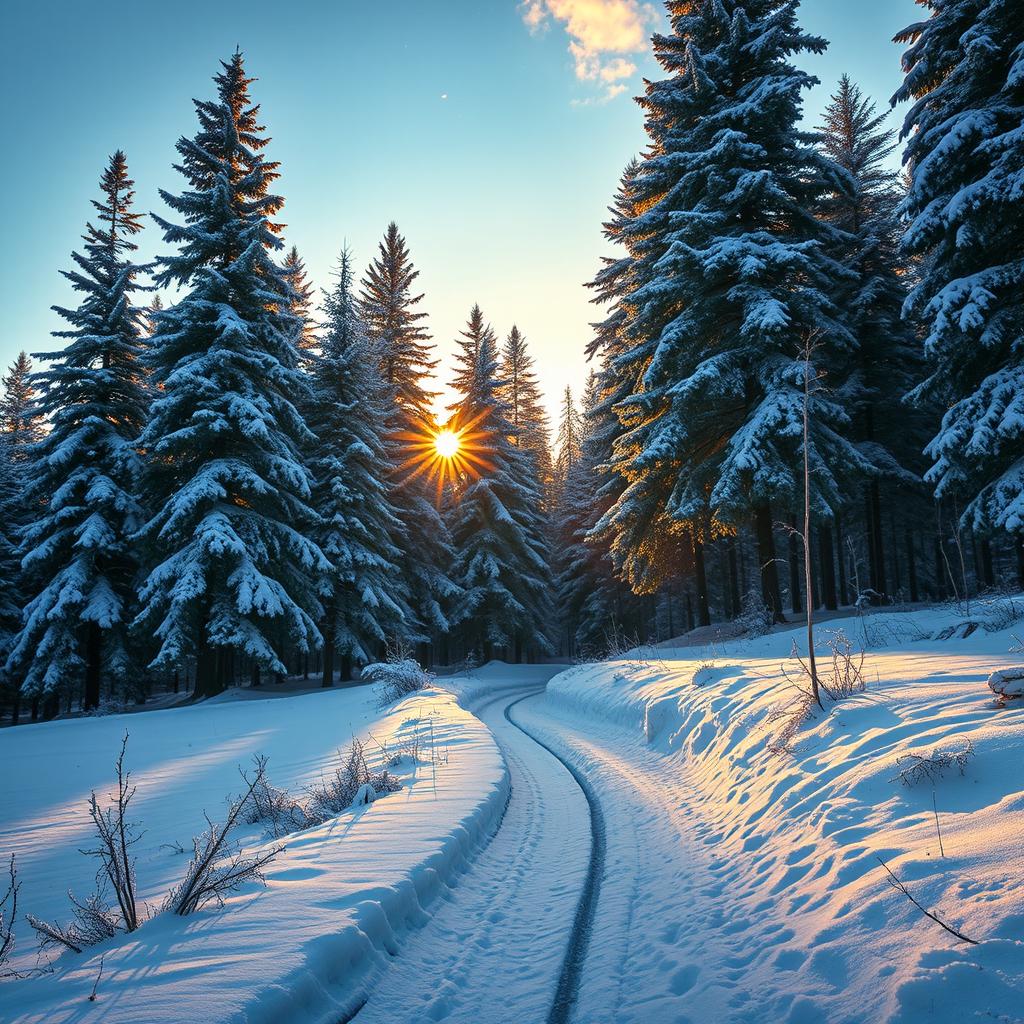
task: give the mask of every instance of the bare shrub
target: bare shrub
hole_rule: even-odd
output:
[[[983,615],[982,626],[986,632],[998,632],[1008,629],[1024,618],[1024,603],[1016,601],[1011,596],[998,596],[983,601]]]
[[[704,658],[699,663],[696,669],[691,676],[691,685],[699,688],[709,681],[714,669],[717,669],[717,663],[714,659]]]
[[[265,759],[257,759],[254,772],[251,778],[243,772],[242,777],[247,786],[245,792],[231,803],[224,824],[214,824],[206,814],[207,829],[193,840],[193,855],[183,880],[165,899],[165,908],[181,916],[189,915],[211,903],[222,906],[227,895],[251,880],[265,881],[262,869],[284,849],[279,845],[256,855],[245,855],[237,842],[230,839],[231,833],[250,805],[256,788],[265,784]]]
[[[788,688],[794,693],[787,702],[772,708],[766,716],[766,722],[777,727],[776,735],[768,744],[768,750],[775,754],[792,753],[792,744],[805,722],[814,716],[814,710],[820,706],[810,686],[808,677],[807,683],[792,682]]]
[[[30,914],[26,915],[26,919],[39,938],[41,953],[54,948],[65,948],[77,953],[88,947],[111,938],[122,930],[122,919],[120,913],[112,908],[101,893],[94,893],[81,902],[69,889],[68,896],[72,905],[73,919],[66,925],[44,921]]]
[[[379,707],[383,708],[430,685],[434,679],[433,675],[425,670],[413,658],[402,658],[395,661],[387,661],[364,666],[360,677],[376,684],[376,691]]]
[[[820,684],[835,702],[866,690],[866,685],[863,675],[865,652],[863,648],[855,649],[853,643],[843,630],[838,629],[825,640],[831,656],[831,666],[826,671],[828,676],[820,678]]]
[[[96,828],[99,845],[94,849],[81,851],[99,859],[101,866],[98,877],[109,883],[121,914],[123,929],[128,932],[135,931],[140,923],[136,904],[134,860],[130,854],[130,849],[141,837],[133,824],[127,821],[128,806],[137,788],[130,784],[130,773],[123,767],[128,737],[126,731],[116,764],[117,782],[117,794],[110,794],[110,804],[105,808],[100,809],[94,790],[90,799],[90,814]]]
[[[253,790],[245,819],[248,824],[265,824],[269,834],[277,839],[306,827],[310,822],[300,802],[286,791],[271,785],[266,775],[267,758],[259,755],[256,760],[257,768],[257,784]]]
[[[975,754],[973,743],[969,738],[964,738],[958,747],[944,748],[936,748],[926,755],[911,752],[897,757],[895,762],[898,771],[891,781],[899,781],[909,787],[925,781],[934,784],[949,769],[956,767],[961,775],[965,774],[966,765]]]
[[[15,940],[13,930],[17,915],[18,899],[20,884],[17,879],[15,855],[11,854],[8,868],[9,880],[7,888],[3,896],[0,900],[0,978],[9,976],[13,973],[7,967],[15,947]]]
[[[305,813],[310,824],[318,824],[351,808],[361,788],[369,784],[377,795],[398,791],[402,784],[384,768],[377,772],[371,772],[366,760],[364,746],[359,740],[354,739],[347,755],[340,757],[339,763],[332,775],[322,779],[320,783],[311,788]]]

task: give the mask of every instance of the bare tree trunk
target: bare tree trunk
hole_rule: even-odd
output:
[[[326,610],[325,625],[323,632],[322,673],[321,682],[322,688],[329,688],[333,685],[335,658],[335,642],[333,624],[335,612],[335,602],[331,599]]]
[[[809,379],[812,339],[807,339],[804,350],[803,440],[804,510],[803,538],[805,569],[805,584],[808,597],[806,604],[806,620],[809,670],[811,678],[812,693],[819,706],[823,708],[819,690],[814,644],[813,617],[812,601],[810,597],[812,590],[812,566],[810,536],[811,526],[809,437]]]

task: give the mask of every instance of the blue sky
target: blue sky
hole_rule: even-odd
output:
[[[156,189],[179,190],[182,178],[171,167],[176,139],[195,130],[191,97],[210,98],[217,61],[242,46],[273,143],[268,154],[281,161],[287,242],[297,244],[316,284],[324,284],[341,243],[347,239],[361,267],[370,258],[390,218],[404,231],[419,269],[433,334],[445,361],[474,301],[503,336],[516,321],[531,344],[552,411],[564,386],[581,387],[586,371],[582,353],[596,311],[584,286],[606,250],[599,228],[622,167],[645,144],[640,112],[632,101],[643,76],[658,73],[643,41],[662,18],[660,6],[635,0],[406,0],[298,0],[290,5],[253,0],[242,2],[105,3],[55,2],[9,4],[0,73],[7,143],[0,179],[7,206],[0,361],[6,368],[19,349],[48,350],[58,319],[48,307],[72,298],[57,270],[69,265],[109,152],[125,149],[142,210],[163,211]],[[922,12],[911,0],[803,0],[802,23],[833,42],[828,54],[803,61],[824,83],[807,99],[808,120],[814,121],[838,75],[847,71],[882,105],[900,83],[899,49],[888,40]],[[140,237],[143,258],[166,251],[155,226]]]

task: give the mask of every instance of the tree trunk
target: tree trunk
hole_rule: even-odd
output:
[[[347,651],[340,657],[340,672],[339,676],[341,681],[350,682],[352,679],[353,664],[351,654]]]
[[[89,622],[87,626],[85,660],[85,679],[83,709],[87,711],[98,708],[100,700],[101,665],[102,657],[102,634],[97,622]]]
[[[905,532],[906,555],[907,559],[909,584],[910,597],[911,603],[916,603],[920,600],[916,564],[916,556],[913,532],[908,528]]]
[[[833,610],[838,609],[834,555],[834,548],[832,530],[828,525],[823,524],[819,529],[819,559],[821,568],[822,586],[822,596],[826,609]]]
[[[1024,539],[1018,534],[1015,539],[1015,545],[1017,557],[1017,561],[1018,581],[1020,586],[1024,587]]]
[[[261,686],[261,668],[258,662],[254,661],[251,668],[250,687],[257,688]]]
[[[523,649],[522,638],[517,635],[514,642],[514,660],[515,664],[521,664],[523,660]]]
[[[221,650],[210,645],[204,636],[199,642],[196,652],[196,669],[195,698],[203,698],[213,696],[221,692]]]
[[[782,603],[774,543],[773,526],[770,505],[766,503],[756,507],[755,518],[762,589],[762,598],[772,614],[773,622],[781,623],[786,621],[782,611]]]
[[[993,587],[995,583],[995,578],[992,551],[990,541],[986,538],[982,538],[979,543],[980,548],[982,572],[984,583],[986,587]]]
[[[691,540],[695,569],[695,578],[697,590],[699,621],[699,626],[710,626],[710,617],[706,570],[703,544],[691,536]]]
[[[738,617],[742,609],[742,602],[739,584],[735,537],[730,537],[728,541],[728,568],[730,595],[733,619]],[[1022,561],[1022,580],[1024,580],[1024,561]]]
[[[879,594],[884,596],[887,591],[885,555],[885,547],[882,529],[881,514],[880,491],[877,481],[872,481],[869,488],[870,528],[874,538],[873,550],[876,563],[874,588]]]
[[[835,521],[835,535],[838,560],[839,592],[839,602],[844,606],[850,604],[847,575],[846,557],[841,518],[837,515]]]
[[[21,704],[22,699],[20,689],[15,692],[12,710],[12,725],[18,725],[20,720]]]
[[[334,631],[332,627],[334,615],[334,605],[332,601],[328,607],[323,634],[322,665],[322,675],[321,684],[322,688],[329,688],[333,685],[335,665],[335,646]]]
[[[799,554],[797,523],[797,518],[794,513],[790,518],[791,531],[789,535],[788,546],[789,573],[791,596],[791,608],[794,614],[802,612]]]
[[[942,547],[942,539],[937,535],[934,540],[935,575],[937,596],[938,601],[945,600],[947,594],[946,585],[946,569],[945,560]]]

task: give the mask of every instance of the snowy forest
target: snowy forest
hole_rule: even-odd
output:
[[[848,76],[835,83],[822,124],[805,123],[802,99],[816,81],[797,64],[828,44],[801,29],[797,2],[668,0],[668,24],[652,43],[663,77],[645,82],[638,101],[649,144],[624,167],[603,228],[611,255],[595,262],[588,379],[549,424],[524,323],[495,325],[468,294],[450,407],[439,417],[429,297],[420,293],[414,243],[382,210],[382,241],[363,264],[338,235],[334,277],[314,283],[285,233],[270,131],[260,115],[258,73],[237,50],[215,72],[160,192],[167,210],[148,219],[135,203],[130,154],[116,151],[102,168],[80,246],[62,272],[79,298],[50,345],[20,355],[5,373],[0,398],[0,713],[11,723],[143,701],[157,691],[201,695],[303,675],[331,687],[378,660],[414,656],[425,666],[594,658],[697,628],[758,617],[779,623],[807,609],[916,603],[1024,583],[1024,27],[1017,3],[934,0],[925,19],[904,31],[903,128],[888,127],[889,97],[870,97]],[[809,473],[810,545],[804,545],[805,462]]]

